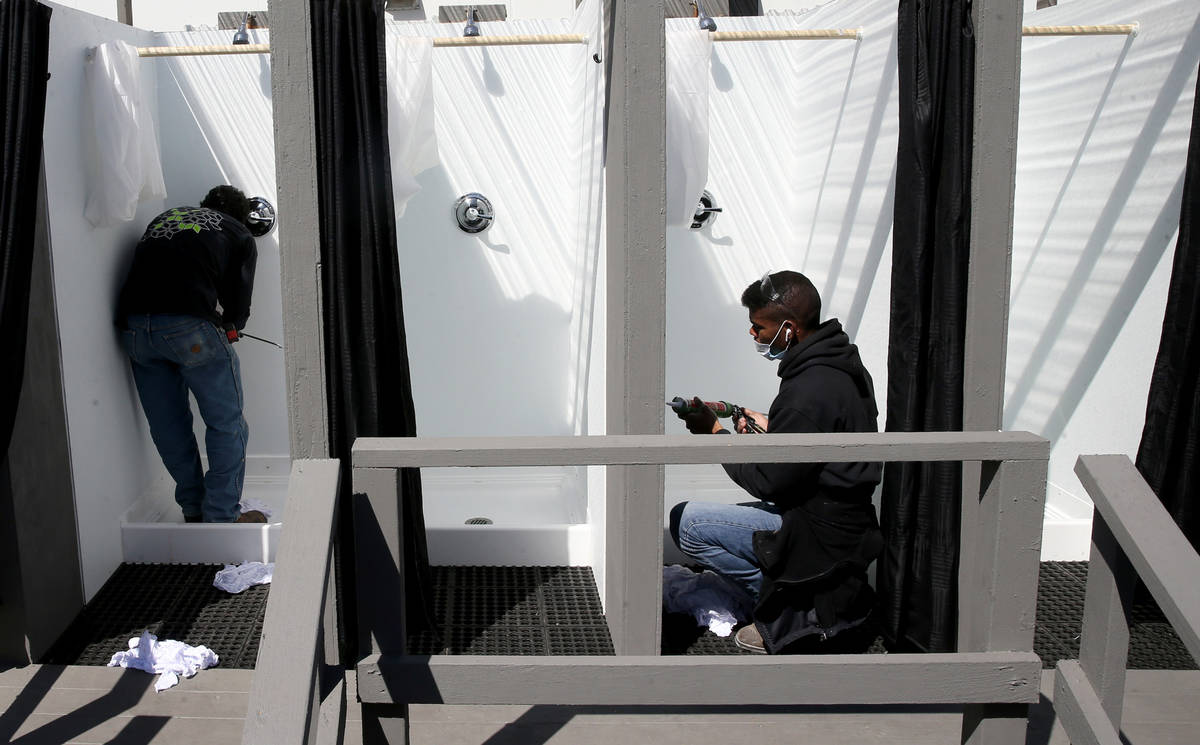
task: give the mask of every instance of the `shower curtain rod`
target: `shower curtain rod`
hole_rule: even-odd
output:
[[[807,29],[752,31],[712,31],[713,42],[862,39],[862,28],[839,29]],[[573,44],[587,44],[587,36],[578,34],[542,34],[468,37],[440,37],[432,39],[434,47],[462,47]],[[138,47],[138,57],[158,57],[270,53],[269,44]],[[1023,36],[1068,36],[1137,35],[1139,23],[1131,24],[1056,26],[1025,26],[1022,30]]]
[[[585,44],[589,40],[585,34],[539,34],[537,35],[518,35],[463,37],[437,37],[432,39],[433,47],[466,47],[532,45]],[[246,44],[240,45],[139,47],[137,54],[141,57],[193,56],[206,55],[253,54],[269,53],[270,49],[269,44]]]

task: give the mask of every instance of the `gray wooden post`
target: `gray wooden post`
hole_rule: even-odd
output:
[[[663,1],[624,3],[607,0],[604,8],[609,19],[606,175],[607,235],[607,429],[612,434],[662,434],[665,393],[665,46]],[[606,522],[606,612],[617,654],[657,654],[660,647],[661,578],[664,469],[660,465],[608,467]]]
[[[1129,640],[1129,630],[1126,608],[1130,607],[1136,583],[1136,574],[1102,515],[1095,513],[1093,517],[1092,539],[1079,658],[1081,667],[1092,685],[1114,729],[1119,732],[1122,711]]]
[[[970,620],[966,623],[960,622],[960,652],[1005,651],[1032,651],[1033,645],[1043,506],[1047,465],[1044,459],[982,462],[975,544],[964,544],[964,555],[971,554],[970,576],[960,576],[972,590],[959,598],[960,616]],[[1027,726],[1028,706],[1024,704],[983,704],[964,707],[962,742],[974,745],[1011,745],[1024,742]],[[974,501],[969,494],[963,501]]]
[[[133,0],[116,0],[117,10],[117,19],[119,23],[132,26],[133,24],[133,14],[132,10]]]
[[[308,0],[269,0],[272,96],[275,144],[277,203],[279,222],[285,361],[291,456],[295,458],[319,458],[329,456],[329,445],[321,312],[319,221],[315,143],[315,120],[311,44],[310,6]]]
[[[1010,283],[1023,5],[1015,0],[974,0],[975,77],[972,156],[970,250],[964,355],[963,431],[994,431],[1002,429],[1002,418]],[[969,494],[980,479],[979,463],[963,463],[963,494]],[[960,552],[960,594],[971,591],[961,580],[971,574],[968,556]],[[978,522],[971,514],[974,502],[964,499],[964,530]],[[976,537],[964,531],[961,545],[975,545]],[[960,617],[959,649],[963,648],[962,626],[970,623],[968,618]]]
[[[353,468],[354,569],[358,583],[357,604],[360,655],[387,654],[403,656],[406,652],[406,618],[404,598],[403,512],[401,506],[400,470],[392,468]],[[406,704],[364,704],[362,710],[364,745],[405,745],[408,741],[408,708]]]

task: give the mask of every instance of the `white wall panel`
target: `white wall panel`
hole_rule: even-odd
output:
[[[84,71],[86,49],[116,38],[137,45],[148,44],[150,34],[67,8],[53,6],[44,143],[55,295],[62,346],[61,352],[85,597],[90,600],[122,560],[120,523],[161,468],[142,415],[126,357],[121,349],[114,321],[115,303],[136,243],[146,223],[164,207],[162,202],[143,203],[132,222],[108,228],[94,228],[83,218],[85,195],[83,139]],[[154,96],[154,71],[143,68],[144,89]]]
[[[1178,226],[1182,183],[1200,52],[1200,6],[1189,0],[1145,0],[1135,3],[1095,0],[1065,3],[1027,14],[1026,25],[1141,23],[1137,37],[1027,38],[1023,50],[1010,322],[1004,428],[1030,430],[1052,439],[1049,508],[1086,519],[1091,506],[1072,469],[1082,453],[1136,453],[1144,420],[1151,371],[1158,346]],[[1081,540],[1077,558],[1084,558],[1087,546]]]

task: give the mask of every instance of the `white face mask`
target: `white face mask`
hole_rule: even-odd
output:
[[[754,345],[758,353],[766,359],[772,361],[778,360],[787,350],[792,331],[789,327],[784,339],[784,348],[777,353],[773,353],[772,349],[779,336],[783,331],[783,325],[781,325],[776,334],[769,343],[762,343],[755,340]]]

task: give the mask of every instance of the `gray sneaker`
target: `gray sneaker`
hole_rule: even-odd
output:
[[[735,643],[738,648],[742,649],[754,654],[766,654],[765,644],[759,631],[754,623],[751,623],[738,630],[735,636]]]

